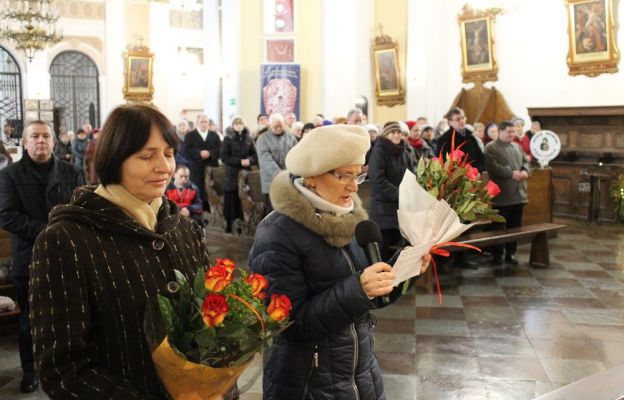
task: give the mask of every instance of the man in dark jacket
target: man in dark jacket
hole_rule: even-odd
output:
[[[70,164],[54,158],[52,154],[55,140],[51,127],[43,121],[33,121],[28,124],[23,135],[24,152],[21,160],[0,171],[0,226],[11,234],[12,246],[12,274],[20,311],[19,351],[23,375],[20,385],[21,392],[31,392],[37,389],[38,382],[34,369],[34,359],[30,329],[28,292],[29,276],[29,265],[35,240],[39,233],[47,226],[48,214],[54,206],[68,202],[75,188],[84,184],[82,172]]]
[[[436,148],[437,152],[442,152],[444,158],[446,159],[448,153],[452,152],[453,135],[455,135],[454,145],[456,150],[461,145],[460,150],[468,155],[468,159],[472,166],[476,168],[481,172],[485,169],[485,158],[484,154],[481,150],[475,137],[473,137],[473,132],[466,128],[466,119],[464,111],[458,107],[454,107],[447,113],[446,117],[449,121],[450,127],[438,140]]]
[[[193,220],[201,226],[204,226],[201,216],[202,210],[202,201],[197,186],[189,181],[190,173],[189,168],[185,165],[178,165],[174,175],[173,180],[168,186],[165,192],[167,198],[177,204],[180,209],[180,214]]]
[[[209,130],[209,118],[204,114],[200,114],[197,119],[197,128],[187,134],[184,142],[185,156],[190,159],[190,164],[191,180],[200,190],[200,195],[203,201],[204,209],[208,212],[209,208],[204,180],[206,167],[218,167],[220,154],[221,141],[219,135],[215,132]]]
[[[485,169],[485,156],[471,130],[466,127],[466,117],[464,111],[458,107],[453,107],[445,116],[448,120],[450,127],[443,135],[439,137],[436,148],[437,155],[441,153],[443,158],[447,159],[448,154],[452,152],[453,144],[453,136],[454,138],[454,149],[458,149],[467,154],[468,160],[474,168],[481,172]],[[442,266],[447,265],[462,265],[469,268],[476,268],[477,264],[468,258],[467,253],[459,252],[453,255],[442,263]]]

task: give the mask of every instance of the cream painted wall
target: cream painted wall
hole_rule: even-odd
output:
[[[624,96],[619,88],[624,87],[624,64],[619,63],[620,72],[613,74],[604,74],[594,78],[583,76],[569,76],[566,61],[568,48],[567,19],[566,9],[563,1],[522,0],[512,12],[498,16],[494,29],[499,76],[494,86],[502,92],[511,110],[528,121],[528,107],[552,107],[618,105],[624,104]],[[454,0],[436,3],[435,7],[422,0],[409,0],[410,19],[420,16],[419,20],[426,25],[421,29],[410,29],[408,42],[416,43],[410,56],[416,58],[415,52],[424,56],[424,60],[414,61],[419,67],[408,78],[408,116],[425,114],[433,123],[442,117],[462,87],[471,87],[461,83],[461,62],[459,28],[456,18],[466,0]],[[615,23],[621,27],[617,32],[617,41],[621,53],[624,45],[624,2],[620,0],[616,16],[620,19]]]
[[[296,62],[301,65],[301,79],[300,88],[301,92],[300,109],[300,120],[305,121],[310,121],[313,115],[322,112],[321,98],[323,70],[322,69],[322,30],[324,25],[322,19],[322,7],[323,1],[295,0],[295,31],[296,35],[295,58]]]
[[[407,35],[408,9],[408,0],[375,0],[374,13],[374,26],[375,30],[370,40],[379,35],[378,25],[383,24],[383,32],[388,35],[394,40],[398,42],[399,50],[399,66],[402,79],[402,84],[407,93],[410,93],[405,82],[406,60],[408,41]],[[406,105],[396,105],[392,107],[381,106],[376,103],[373,86],[372,91],[373,95],[368,104],[372,104],[374,118],[373,122],[381,124],[388,121],[395,120],[404,120],[409,118],[406,114]],[[373,84],[372,76],[369,80],[371,87]],[[420,0],[420,3],[429,3],[429,1]],[[419,18],[415,17],[419,23],[423,21]],[[369,54],[369,60],[372,58]],[[415,117],[410,115],[410,118]]]
[[[238,70],[240,86],[239,94],[240,92],[239,111],[246,125],[253,131],[256,127],[256,118],[260,111],[260,79],[259,70],[264,56],[263,49],[262,4],[262,0],[252,1],[245,0],[245,6],[240,8],[241,33],[240,38],[241,48]]]
[[[144,3],[125,1],[125,15],[127,16],[125,42],[128,44],[138,43],[138,38],[141,37],[143,44],[149,47],[151,42],[150,21],[150,8],[155,5],[146,2]]]

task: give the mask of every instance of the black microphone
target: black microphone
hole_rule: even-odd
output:
[[[381,232],[377,223],[371,220],[364,220],[357,224],[355,228],[355,238],[358,245],[364,249],[368,261],[371,265],[382,261],[380,254],[379,245],[382,239]],[[383,304],[387,305],[391,303],[388,295],[382,297]]]

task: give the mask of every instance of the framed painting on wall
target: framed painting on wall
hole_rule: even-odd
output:
[[[498,67],[494,51],[494,42],[492,30],[497,10],[474,10],[466,5],[458,17],[460,28],[462,60],[462,77],[464,83],[474,82],[497,81]]]
[[[295,39],[266,39],[265,43],[265,59],[266,63],[291,63],[295,61],[294,59],[295,49],[294,50],[295,43]]]
[[[399,104],[404,104],[404,92],[401,83],[401,79],[398,52],[398,45],[389,36],[385,35],[381,31],[381,35],[375,38],[375,42],[372,47],[373,65],[377,103],[381,105],[393,106]]]
[[[264,34],[290,33],[294,32],[294,0],[263,0],[264,28]]]
[[[153,63],[154,57],[147,47],[143,46],[137,46],[125,52],[125,82],[123,90],[125,100],[144,102],[151,102],[154,92],[153,81]]]
[[[614,73],[618,71],[619,52],[617,48],[615,37],[614,0],[566,0],[568,20],[569,48],[567,60],[570,75],[581,75],[596,76],[603,73]]]

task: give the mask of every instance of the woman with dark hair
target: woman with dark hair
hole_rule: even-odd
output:
[[[174,158],[178,141],[173,125],[156,109],[142,105],[126,105],[113,110],[102,129],[95,158],[95,169],[102,184],[96,188],[84,187],[76,189],[69,204],[56,207],[50,214],[48,228],[37,238],[31,266],[31,316],[36,365],[44,391],[53,399],[165,399],[166,395],[155,371],[143,329],[144,313],[148,299],[172,291],[176,268],[191,279],[199,266],[209,264],[199,227],[180,215],[179,208],[163,196],[175,168]]]
[[[391,258],[394,251],[392,247],[401,244],[402,238],[399,228],[397,214],[399,202],[399,185],[407,168],[414,173],[415,167],[415,160],[410,152],[406,152],[407,145],[403,138],[400,125],[396,122],[388,122],[384,126],[381,138],[374,148],[370,158],[368,171],[369,179],[372,184],[371,219],[378,223],[382,233],[382,240],[380,247],[382,260],[386,261]]]

